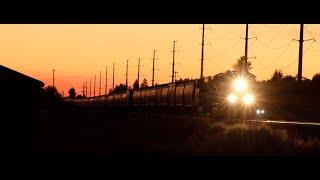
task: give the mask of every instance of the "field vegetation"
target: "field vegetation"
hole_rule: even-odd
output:
[[[292,138],[286,129],[276,129],[268,125],[246,124],[239,122],[219,122],[203,117],[187,115],[169,115],[165,113],[133,113],[129,114],[120,112],[114,112],[110,113],[93,111],[86,111],[74,109],[64,113],[56,113],[48,123],[45,129],[39,137],[45,137],[42,141],[38,141],[42,152],[66,155],[86,155],[93,156],[128,155],[192,155],[199,156],[208,155],[212,156],[229,155],[315,155],[320,154],[320,142],[318,137],[312,137],[304,138],[297,136]],[[59,119],[57,122],[53,119]]]

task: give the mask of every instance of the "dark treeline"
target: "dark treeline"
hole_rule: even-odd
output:
[[[319,110],[320,112],[320,74],[315,74],[312,79],[303,78],[303,81],[298,81],[296,77],[289,75],[284,75],[282,71],[276,70],[273,75],[269,80],[265,80],[258,83],[261,89],[259,92],[263,97],[263,103],[267,109],[271,110],[270,114],[273,118],[278,119],[280,118],[302,120],[320,119]]]

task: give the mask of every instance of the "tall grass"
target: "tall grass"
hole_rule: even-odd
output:
[[[320,154],[320,146],[319,139],[315,137],[305,140],[301,138],[290,138],[286,130],[274,129],[267,125],[252,125],[240,123],[231,124],[223,123],[213,123],[203,137],[198,147],[194,147],[194,154],[205,155],[299,155]]]
[[[118,154],[141,154],[190,155],[299,155],[320,154],[320,143],[318,138],[310,138],[306,139],[298,138],[291,138],[285,130],[276,129],[266,125],[249,124],[211,121],[206,117],[201,117],[187,114],[151,113],[143,113],[132,115],[120,112],[116,113],[109,113],[90,111],[80,111],[76,110],[62,113],[55,113],[50,117],[46,117],[49,121],[42,126],[46,127],[41,136],[41,144],[47,149],[72,154],[76,153],[107,155]]]

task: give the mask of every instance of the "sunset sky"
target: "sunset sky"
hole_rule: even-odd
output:
[[[65,96],[70,87],[74,87],[81,94],[83,82],[97,75],[97,89],[99,80],[99,72],[102,71],[102,92],[104,92],[105,74],[106,65],[108,68],[108,88],[112,87],[112,64],[115,63],[115,84],[125,83],[125,74],[126,60],[129,59],[129,85],[137,78],[137,68],[138,58],[141,57],[141,79],[146,78],[151,85],[153,49],[158,50],[156,54],[157,59],[155,65],[157,69],[155,77],[157,83],[168,83],[171,79],[172,45],[173,40],[179,41],[176,45],[176,68],[178,78],[198,78],[200,74],[201,38],[201,24],[180,24],[174,25],[156,24],[99,25],[88,24],[78,25],[37,24],[31,25],[8,25],[2,24],[0,28],[0,64],[43,81],[47,85],[52,85],[52,68],[56,69],[56,86],[60,92],[64,91]],[[253,65],[252,73],[256,75],[258,80],[270,78],[275,69],[281,69],[287,75],[296,75],[299,43],[291,39],[299,39],[299,25],[275,25],[254,25],[249,25],[249,37],[258,37],[249,41],[249,57],[256,56],[256,59],[249,59]],[[210,76],[231,69],[237,58],[244,55],[244,41],[245,25],[241,24],[223,25],[210,24],[205,26],[211,29],[206,30],[205,47],[204,76]],[[320,25],[312,24],[305,24],[304,39],[316,38],[316,42],[306,41],[304,46],[303,76],[309,78],[320,71]]]

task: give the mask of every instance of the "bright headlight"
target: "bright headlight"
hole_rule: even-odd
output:
[[[230,103],[235,103],[237,100],[238,99],[236,95],[232,94],[230,94],[227,98]]]
[[[254,101],[254,97],[251,95],[249,94],[245,94],[247,95],[243,96],[243,100],[245,104],[249,105],[253,103]]]
[[[243,91],[247,89],[247,81],[245,79],[239,78],[235,80],[233,84],[233,86],[235,90],[241,92],[239,91]]]
[[[262,109],[257,109],[256,112],[258,115],[263,114],[266,112]]]

